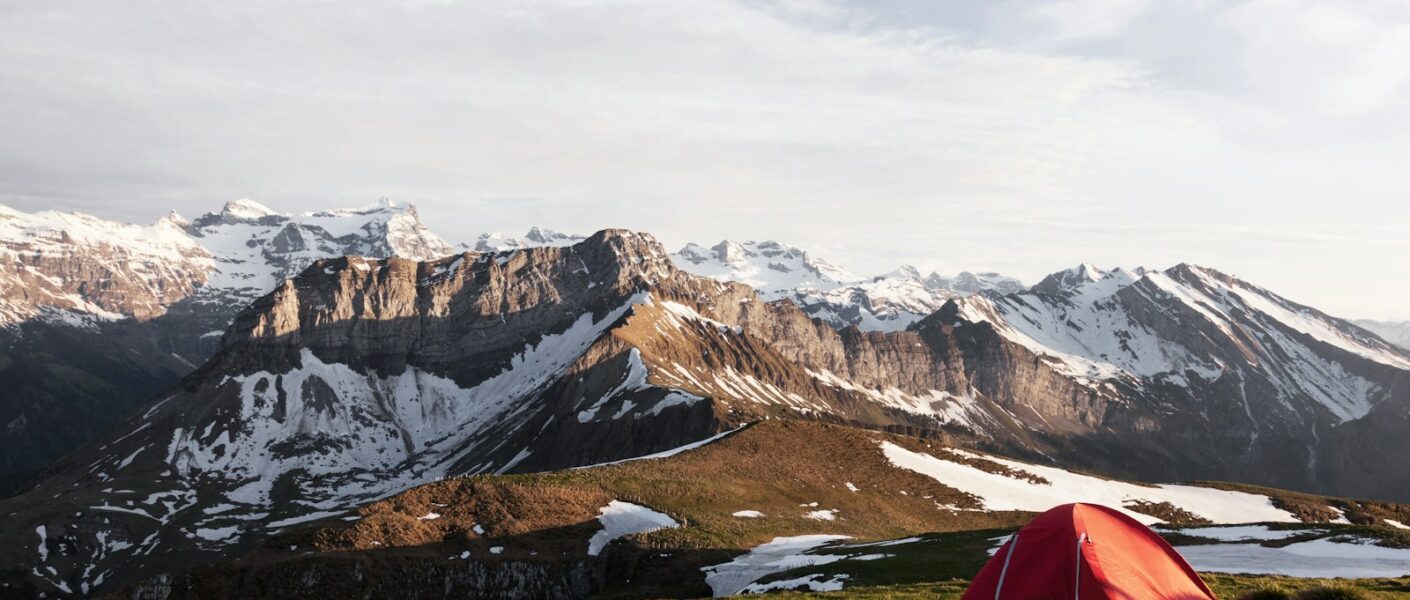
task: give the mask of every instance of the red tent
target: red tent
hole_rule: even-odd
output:
[[[1161,537],[1140,523],[1120,512],[1103,506],[1078,503],[1056,507],[1037,517],[1006,541],[975,578],[963,596],[963,600],[1210,600],[1216,597],[1183,558]]]

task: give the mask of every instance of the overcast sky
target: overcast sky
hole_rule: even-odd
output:
[[[0,0],[0,202],[25,210],[60,208],[147,223],[173,208],[192,217],[244,196],[287,212],[367,204],[382,196],[415,202],[434,231],[456,242],[493,229],[518,234],[532,224],[581,233],[614,225],[653,232],[674,249],[685,242],[772,238],[798,245],[863,274],[889,271],[905,261],[927,270],[995,269],[1034,281],[1044,273],[1078,263],[1162,267],[1186,261],[1218,268],[1341,316],[1410,319],[1410,3],[1365,1],[1068,0],[1048,3],[998,0],[501,2],[157,1]]]

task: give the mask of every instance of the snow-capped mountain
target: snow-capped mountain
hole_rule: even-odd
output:
[[[584,240],[587,236],[560,233],[556,231],[535,226],[530,229],[523,237],[518,238],[506,236],[498,232],[481,234],[473,244],[461,244],[461,249],[478,252],[497,252],[534,247],[553,246],[559,247],[572,245]]]
[[[126,317],[149,318],[164,313],[167,306],[187,296],[205,284],[213,268],[212,255],[187,233],[184,221],[175,215],[160,219],[154,225],[142,226],[109,221],[78,213],[50,211],[29,214],[0,205],[0,325],[12,324],[50,312],[69,312],[108,320]]]
[[[149,226],[131,225],[78,213],[50,211],[29,214],[0,205],[0,325],[17,323],[53,309],[111,321],[127,317],[146,319],[162,315],[174,304],[193,296],[201,302],[221,302],[237,309],[268,292],[281,280],[295,275],[317,259],[348,255],[428,259],[451,254],[452,248],[421,225],[414,206],[383,201],[368,207],[291,215],[278,213],[252,200],[236,200],[191,222],[173,212]]]
[[[51,211],[28,213],[0,206],[0,386],[7,390],[0,400],[0,491],[41,465],[95,435],[206,360],[216,348],[220,336],[237,312],[319,259],[349,255],[427,259],[451,254],[452,248],[421,225],[414,206],[383,201],[364,208],[283,215],[250,200],[239,200],[190,221],[173,213],[147,226],[127,224],[76,213]]]
[[[1140,266],[1129,271],[1120,267],[1115,268],[1108,271],[1089,264],[1084,263],[1077,266],[1052,273],[1030,288],[1033,293],[1056,294],[1063,294],[1084,288],[1093,283],[1105,281],[1104,285],[1122,285],[1132,282],[1146,274],[1147,270]],[[1015,293],[1022,290],[1014,290],[1007,293]]]
[[[1216,271],[1184,265],[1158,272],[1082,270],[1056,292],[956,297],[905,331],[865,332],[820,324],[791,302],[769,302],[749,286],[690,274],[649,235],[608,229],[574,245],[455,255],[434,260],[339,258],[317,262],[240,312],[209,362],[111,430],[55,464],[38,486],[0,504],[0,513],[18,517],[0,536],[0,553],[19,568],[0,575],[44,591],[96,591],[256,548],[287,527],[314,519],[342,517],[353,507],[435,479],[473,473],[542,471],[620,460],[667,451],[764,418],[810,419],[894,431],[911,431],[1026,458],[1149,480],[1230,479],[1373,497],[1410,498],[1410,475],[1398,466],[1410,449],[1410,356],[1360,329]],[[65,553],[49,553],[46,535],[64,539]]]
[[[1016,279],[991,272],[962,272],[954,276],[944,276],[934,272],[923,276],[915,267],[904,265],[892,272],[868,278],[859,276],[797,247],[774,241],[737,242],[726,240],[709,247],[691,243],[670,255],[676,266],[688,272],[720,281],[734,281],[751,286],[767,301],[786,299],[796,303],[811,316],[819,318],[838,328],[854,325],[865,331],[898,331],[936,311],[949,299],[976,293],[1011,293],[1021,291],[1026,287]],[[482,234],[474,244],[463,244],[461,249],[479,252],[493,252],[534,247],[570,245],[586,238],[534,227],[522,238],[509,237],[496,233]]]
[[[419,483],[466,473],[545,470],[625,459],[679,446],[767,416],[811,415],[888,427],[1001,429],[1002,425],[951,368],[930,366],[923,384],[898,387],[886,382],[893,365],[876,365],[859,358],[887,352],[895,342],[853,339],[813,322],[791,303],[764,303],[749,286],[698,277],[675,268],[662,247],[647,235],[605,230],[573,246],[463,254],[427,262],[349,257],[318,262],[239,313],[214,357],[171,392],[63,461],[28,498],[61,496],[59,505],[96,508],[39,515],[22,528],[64,533],[74,547],[68,555],[42,557],[45,569],[30,581],[45,590],[85,589],[256,546],[271,533],[293,524],[336,514]],[[925,352],[913,352],[919,363],[934,363]],[[804,334],[777,344],[787,330]]]
[[[977,293],[1011,293],[1025,289],[1018,280],[990,272],[978,273],[963,272],[951,278],[933,272],[923,277],[915,267],[904,265],[895,271],[864,281],[824,290],[795,290],[790,298],[812,316],[822,319],[835,327],[854,325],[864,331],[900,331],[940,309],[947,301]]]
[[[673,254],[672,258],[679,267],[689,272],[721,281],[735,281],[754,287],[767,301],[792,297],[796,290],[824,290],[859,281],[862,279],[825,260],[813,257],[799,248],[773,241],[753,242],[735,242],[727,240],[708,248],[692,243]]]
[[[1380,336],[1384,339],[1405,349],[1410,350],[1410,321],[1381,321],[1361,319],[1352,321],[1357,325],[1362,327]]]
[[[228,203],[221,211],[204,215],[185,225],[184,231],[213,257],[213,268],[201,293],[242,307],[273,289],[278,283],[299,273],[315,260],[349,255],[373,257],[399,256],[417,260],[438,258],[453,253],[453,248],[426,228],[420,221],[415,206],[384,199],[373,205],[358,209],[344,209],[296,214],[281,214],[248,199]]]
[[[1006,296],[973,296],[950,303],[925,325],[972,331],[984,346],[1012,346],[1027,350],[1044,368],[1077,385],[1069,393],[1088,397],[1067,418],[1092,425],[1116,420],[1149,419],[1149,425],[1205,439],[1220,457],[1184,458],[1191,463],[1218,460],[1227,472],[1220,477],[1277,480],[1282,485],[1374,495],[1410,486],[1410,477],[1386,474],[1399,471],[1375,455],[1406,446],[1404,439],[1384,434],[1388,430],[1410,429],[1410,354],[1351,324],[1215,270],[1184,264],[1161,271],[1107,271],[1083,265],[1047,277],[1033,292]],[[1356,456],[1363,444],[1375,438],[1383,451],[1368,456]],[[1010,401],[1033,406],[1033,397],[1019,392],[1005,395]]]
[[[926,285],[931,288],[938,289],[948,289],[967,294],[983,293],[988,292],[1002,294],[1017,293],[1027,288],[1017,279],[994,272],[980,272],[976,273],[965,271],[951,277],[943,276],[933,272],[926,279]]]
[[[970,323],[990,323],[1006,338],[1037,351],[1072,376],[1102,380],[1193,372],[1203,377],[1216,377],[1228,369],[1257,368],[1293,355],[1302,359],[1277,371],[1277,388],[1288,395],[1314,398],[1339,420],[1361,417],[1371,408],[1367,381],[1334,368],[1338,352],[1397,369],[1410,370],[1410,355],[1349,324],[1214,270],[1185,264],[1162,271],[1099,270],[1085,265],[1049,276],[1029,294],[971,298],[957,302],[955,313]],[[1158,315],[1186,327],[1211,327],[1218,335],[1202,336],[1200,344],[1186,343],[1157,332],[1155,315],[1132,314],[1133,307],[1144,301],[1168,310]],[[1244,361],[1225,361],[1208,350],[1219,343],[1237,346]],[[1329,358],[1313,360],[1322,350]]]
[[[739,243],[726,240],[710,248],[691,243],[671,255],[676,264],[688,272],[722,281],[734,281],[751,285],[767,300],[787,299],[796,303],[810,315],[822,319],[835,327],[854,325],[865,331],[898,331],[936,311],[949,299],[982,292],[1011,293],[1024,289],[1017,280],[994,273],[962,273],[951,277],[932,272],[924,277],[915,267],[904,265],[892,272],[869,278],[860,277],[796,247],[773,241]]]

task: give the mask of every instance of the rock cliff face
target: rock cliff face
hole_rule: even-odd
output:
[[[173,212],[149,227],[114,222],[83,214],[55,212],[24,213],[0,205],[0,326],[46,317],[58,319],[145,320],[160,316],[182,301],[233,306],[232,313],[271,290],[279,281],[297,274],[315,259],[349,255],[380,257],[396,255],[425,260],[451,254],[451,247],[423,228],[414,207],[384,202],[370,207],[291,215],[277,213],[251,200],[230,201],[221,211],[203,215],[192,222]]]
[[[1111,447],[1109,437],[1148,432],[1157,458],[1142,456],[1094,466],[1137,476],[1234,479],[1317,491],[1404,499],[1410,496],[1410,480],[1382,450],[1403,447],[1400,436],[1388,435],[1410,411],[1410,355],[1362,329],[1212,269],[1183,264],[1163,271],[1103,271],[1087,265],[1048,277],[1029,294],[967,298],[946,306],[920,328],[949,325],[972,332],[976,348],[1028,357],[1026,363],[1041,364],[1067,386],[1014,387],[1039,380],[1025,375],[1019,361],[995,359],[977,386],[1006,406],[1025,405],[1050,414],[1058,408],[1050,402],[1065,403],[1083,425],[1099,433],[1087,439]],[[1010,382],[995,389],[983,381]]]
[[[113,319],[129,316],[144,320],[164,313],[167,306],[191,294],[205,283],[212,263],[211,254],[192,240],[183,228],[185,223],[176,217],[167,217],[148,227],[116,223],[81,214],[49,212],[29,215],[0,205],[0,326],[62,311]]]
[[[383,203],[365,208],[290,215],[276,213],[251,201],[235,201],[192,222],[172,213],[150,226],[128,225],[75,213],[24,213],[0,206],[0,385],[11,392],[0,397],[0,495],[13,488],[30,472],[94,436],[206,360],[216,350],[221,334],[238,311],[317,259],[352,254],[430,259],[451,253],[450,247],[422,227],[413,206]]]

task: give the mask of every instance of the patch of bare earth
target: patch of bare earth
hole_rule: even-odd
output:
[[[1213,522],[1174,505],[1169,502],[1152,502],[1144,500],[1129,500],[1122,506],[1129,510],[1158,518],[1172,525],[1205,525]]]

